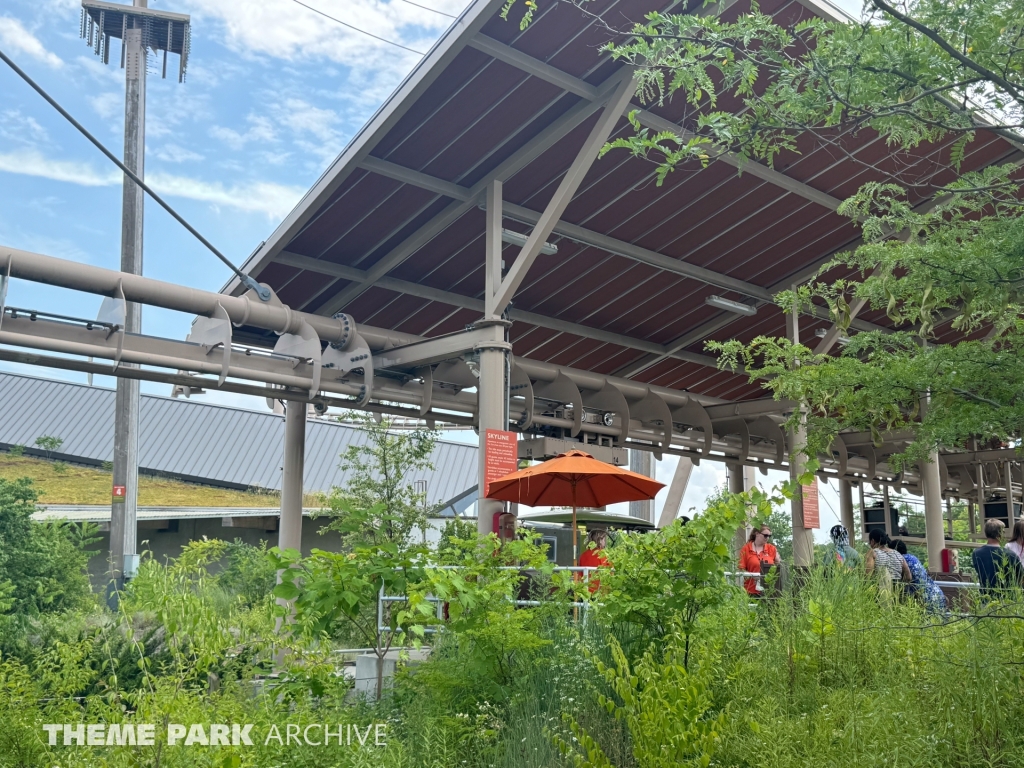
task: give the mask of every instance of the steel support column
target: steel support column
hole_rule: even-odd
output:
[[[942,551],[945,546],[941,480],[939,466],[939,457],[936,449],[929,453],[928,461],[919,463],[920,486],[924,500],[925,514],[925,535],[929,570],[937,572],[942,570]],[[921,397],[921,414],[923,419],[929,406],[929,397]]]
[[[938,451],[931,451],[928,462],[922,462],[919,466],[925,511],[926,542],[928,561],[927,568],[932,571],[942,571],[942,559],[941,554],[945,545],[941,487]]]
[[[292,549],[301,550],[303,499],[303,486],[307,407],[306,403],[293,400],[286,401],[284,455],[281,500],[281,510],[278,545],[281,550]]]
[[[119,589],[124,586],[125,557],[135,555],[137,547],[137,517],[140,380],[118,377],[116,385],[113,466],[113,486],[109,562],[109,573],[112,583]],[[147,50],[143,43],[141,29],[128,29],[124,35],[126,86],[123,164],[140,178],[144,177],[146,62]],[[121,271],[135,275],[142,275],[144,191],[132,180],[124,176],[122,197]],[[125,309],[125,332],[141,333],[141,304],[127,301]],[[149,0],[134,0],[133,6],[146,7]]]
[[[629,450],[629,467],[631,471],[650,477],[654,477],[654,458],[652,453],[648,451]],[[629,515],[650,522],[654,523],[654,500],[629,501]]]
[[[478,486],[481,490],[477,503],[478,515],[478,533],[485,535],[493,531],[494,514],[502,512],[504,508],[503,502],[484,498],[486,486],[487,459],[486,454],[486,429],[508,430],[509,355],[512,347],[504,338],[508,323],[501,320],[491,320],[478,323],[478,328],[485,323],[494,331],[495,340],[478,344],[476,348],[479,358],[478,407],[478,429],[480,449],[478,453]]]
[[[852,483],[844,479],[839,479],[839,495],[841,523],[846,529],[852,542],[857,534],[855,527],[853,509],[853,504]]]
[[[485,332],[490,329],[492,336],[490,340],[477,343],[474,348],[479,357],[478,410],[477,414],[479,442],[478,461],[478,532],[483,536],[494,530],[494,515],[504,510],[503,502],[485,499],[487,466],[486,430],[507,430],[509,425],[509,386],[511,345],[507,342],[506,335],[509,322],[500,317],[503,307],[494,308],[492,298],[500,288],[502,281],[502,183],[494,179],[488,185],[486,191],[485,277],[485,305],[489,310],[484,319],[476,324],[478,329]]]
[[[745,492],[746,488],[744,467],[739,464],[733,464],[731,463],[727,465],[728,488],[730,493],[739,494]],[[747,541],[747,527],[746,522],[738,527],[734,535],[733,544],[737,554]]]
[[[505,276],[495,288],[495,292],[484,297],[487,315],[500,315],[514,296],[540,252],[542,246],[552,232],[596,159],[601,148],[609,138],[621,118],[622,112],[636,91],[637,84],[635,79],[624,79],[613,93],[573,162],[566,172],[553,195]],[[488,225],[492,222],[489,216]]]
[[[680,456],[666,496],[664,506],[658,524],[659,528],[667,527],[678,517],[683,499],[693,468],[693,462],[689,457]]]
[[[799,487],[791,502],[791,510],[793,537],[794,564],[798,567],[810,567],[813,562],[813,532],[805,526],[802,492]],[[799,425],[790,435],[790,475],[795,481],[806,471],[806,457],[804,453],[807,442],[805,417],[802,413]],[[799,307],[795,305],[787,316],[787,322],[790,339],[795,344],[799,344]],[[794,292],[797,286],[793,286]]]

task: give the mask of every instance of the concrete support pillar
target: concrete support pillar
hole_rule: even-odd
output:
[[[113,467],[113,484],[109,568],[110,581],[119,589],[124,586],[125,558],[137,555],[137,516],[140,383],[137,379],[118,378],[116,386]],[[123,163],[140,178],[144,177],[146,62],[147,51],[142,41],[142,30],[126,30],[126,89]],[[143,226],[144,192],[136,183],[126,176],[123,181],[122,202],[121,271],[141,276],[143,263]],[[126,304],[125,332],[141,333],[141,304],[130,302]],[[148,0],[135,0],[134,6],[146,7]]]
[[[654,477],[654,458],[652,452],[639,450],[629,450],[629,467],[631,471],[650,477]],[[650,522],[654,523],[654,500],[629,501],[629,515]]]
[[[281,549],[301,549],[302,528],[304,459],[306,428],[306,404],[289,400],[286,404],[284,459],[281,500],[281,513],[278,544]]]
[[[932,571],[942,571],[942,551],[945,547],[942,494],[937,451],[933,451],[929,456],[929,462],[919,464],[925,511],[926,543],[928,560],[927,568]]]
[[[851,482],[844,479],[839,479],[839,489],[840,513],[841,523],[846,529],[849,535],[851,543],[857,537],[858,533],[855,527],[854,518],[852,486]]]

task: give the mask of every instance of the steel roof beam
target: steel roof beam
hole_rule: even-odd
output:
[[[593,246],[611,253],[711,285],[768,302],[773,300],[771,291],[751,283],[716,272],[564,221],[557,221],[552,232],[585,245]],[[463,202],[476,202],[483,190],[471,189],[450,183],[387,161],[374,158],[372,163],[362,163],[363,167],[390,178],[441,194]],[[534,227],[540,219],[542,214],[514,203],[502,202],[503,215]]]
[[[653,354],[660,354],[679,360],[717,368],[717,361],[711,356],[682,351],[670,351],[663,345],[637,338],[527,311],[514,308],[509,313],[510,319],[549,329]],[[391,277],[384,277],[376,280],[376,285],[383,289],[484,313],[484,302],[480,299]],[[315,259],[283,250],[274,260],[278,263],[354,282],[364,282],[369,279],[368,271]]]
[[[585,245],[589,245],[626,258],[768,303],[773,302],[775,293],[782,289],[788,281],[766,288],[735,278],[563,221],[558,221],[554,226],[552,232]],[[471,189],[440,180],[425,174],[382,160],[374,159],[372,170],[390,178],[434,191],[465,202],[453,204],[439,215],[448,223],[448,210],[459,210],[457,218],[470,209],[484,192],[479,183]],[[347,289],[355,297],[408,257],[404,243],[369,270],[372,274],[363,285]],[[519,205],[503,202],[503,215],[534,227],[540,221],[542,214]],[[342,308],[351,298],[341,302],[345,292],[320,313],[329,314]],[[420,234],[435,230],[433,220],[411,238],[417,250],[422,245]],[[853,325],[863,330],[881,330],[880,326],[855,319]],[[811,316],[828,320],[828,313],[823,307],[810,312]],[[443,185],[447,185],[448,193],[439,192]],[[383,268],[385,259],[390,266]],[[673,342],[672,348],[680,342]]]
[[[478,32],[467,45],[564,90],[590,100],[598,98],[595,87],[556,68]],[[724,152],[717,159],[753,176],[834,211],[842,203],[839,199],[790,177],[780,172],[731,152]],[[624,115],[634,112],[640,124],[659,132],[665,131],[673,133],[685,141],[695,138],[696,134],[647,110],[628,103],[623,110]]]
[[[535,260],[547,238],[551,233],[591,167],[597,158],[600,150],[615,129],[623,110],[636,90],[636,81],[631,77],[623,80],[615,90],[573,162],[567,170],[549,202],[541,214],[523,246],[493,296],[488,296],[486,300],[486,313],[488,317],[500,315],[514,296]]]
[[[375,263],[370,269],[371,279],[361,284],[348,287],[317,312],[329,315],[339,310],[359,296],[375,282],[402,263],[448,226],[474,207],[490,182],[495,179],[504,180],[510,177],[541,155],[560,139],[601,108],[601,102],[581,101],[556,120],[468,190],[464,199],[450,205]],[[443,195],[438,186],[450,183],[430,177],[410,169],[402,169],[402,178],[395,179],[413,184],[413,179],[419,179],[427,189]],[[610,93],[621,83],[622,73],[616,73],[602,84],[601,92]],[[380,172],[389,167],[392,172],[397,166],[375,158],[370,162]]]

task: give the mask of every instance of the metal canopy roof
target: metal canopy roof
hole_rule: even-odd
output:
[[[328,315],[343,310],[362,323],[428,337],[459,330],[482,316],[484,281],[484,189],[491,178],[504,181],[504,227],[528,233],[584,141],[607,96],[626,73],[599,50],[609,37],[593,18],[562,2],[547,3],[525,32],[498,17],[503,0],[478,0],[472,3],[245,266],[293,308]],[[895,152],[868,129],[828,146],[803,140],[800,153],[781,156],[773,169],[748,163],[740,175],[731,159],[678,170],[657,188],[653,164],[615,150],[594,163],[550,238],[558,253],[539,256],[515,297],[510,335],[515,355],[732,400],[759,396],[762,389],[744,376],[718,371],[704,349],[705,340],[785,334],[784,316],[770,301],[772,294],[810,275],[832,255],[859,242],[858,228],[834,208],[866,181],[899,177],[917,183],[918,203],[928,205],[929,188],[955,178],[947,166],[948,145]],[[656,0],[595,0],[587,7],[622,26],[653,10],[684,10],[685,3]],[[839,13],[819,0],[764,0],[759,9],[790,25],[809,16]],[[1019,151],[995,135],[981,135],[970,145],[962,171],[1005,160]],[[667,105],[639,105],[642,124],[684,132],[691,115],[680,97]],[[748,317],[708,306],[704,299],[713,294],[759,306],[756,316]],[[730,19],[749,10],[749,0],[725,1],[708,9]],[[801,320],[802,339],[829,324],[824,309]],[[889,325],[884,313],[863,312],[853,325],[862,329]],[[612,137],[633,130],[623,116]],[[519,247],[506,245],[505,259],[510,265]],[[718,105],[727,109],[742,106],[726,96]],[[688,3],[692,12],[702,12],[700,1]],[[236,282],[224,290],[241,292]]]

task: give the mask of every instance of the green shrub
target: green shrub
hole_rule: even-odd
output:
[[[85,608],[91,601],[91,591],[86,570],[90,554],[87,547],[93,540],[90,534],[96,526],[85,527],[62,522],[33,522],[32,517],[37,496],[29,479],[11,481],[0,479],[0,612],[18,617]]]

